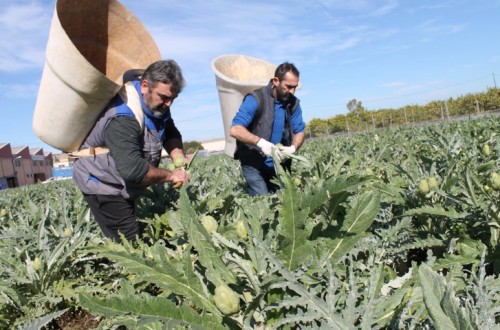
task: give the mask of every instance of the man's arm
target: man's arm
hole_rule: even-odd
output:
[[[296,150],[300,150],[299,149],[302,145],[304,141],[305,137],[305,133],[303,132],[302,132],[295,134],[293,137],[292,145],[294,146]]]
[[[258,145],[257,144],[260,139],[260,137],[249,132],[247,128],[241,125],[235,125],[230,128],[230,135],[237,140],[238,140],[246,144],[254,145]]]
[[[302,117],[302,110],[300,104],[299,104],[296,109],[294,113],[292,114],[291,121],[293,129],[294,134],[292,142],[292,144],[295,148],[297,151],[301,147],[305,139],[305,134],[304,130],[306,125]]]
[[[155,183],[159,183],[172,182],[181,185],[189,181],[189,176],[188,172],[183,169],[177,169],[173,171],[168,170],[155,167],[150,165],[148,170],[144,178],[141,183],[145,186],[148,186]]]
[[[149,164],[144,158],[142,152],[139,141],[141,133],[141,129],[136,119],[130,116],[119,116],[111,119],[104,132],[104,140],[109,149],[110,154],[113,159],[118,172],[125,181],[135,183],[140,183],[148,170]]]
[[[238,112],[232,122],[232,126],[230,129],[230,135],[236,139],[246,144],[257,146],[266,157],[271,157],[273,153],[278,154],[280,153],[273,143],[250,132],[247,128],[250,125],[257,110],[258,105],[256,99],[249,94],[244,100]]]
[[[181,170],[170,171],[152,166],[143,158],[141,149],[138,140],[141,133],[140,127],[137,121],[134,117],[120,116],[112,119],[106,129],[104,138],[106,143],[110,150],[110,153],[114,160],[119,173],[125,181],[131,182],[148,186],[154,183],[177,182],[185,183],[190,180],[188,174]]]
[[[183,169],[177,169],[173,171],[168,170],[155,167],[150,165],[148,170],[143,180],[142,179],[142,184],[149,186],[154,183],[160,183],[171,182],[175,183],[174,189],[185,183],[189,182],[189,176],[188,172]],[[172,159],[177,157],[181,157],[185,158],[183,147],[182,139],[175,137],[167,140],[164,144],[164,148],[169,154]]]
[[[143,184],[148,185],[155,183],[160,183],[171,182],[175,183],[174,188],[176,188],[189,181],[189,173],[183,169],[178,169],[171,171],[150,166],[142,182]],[[165,128],[166,132],[165,141],[163,146],[171,158],[181,157],[185,158],[183,147],[182,136],[174,124],[173,120],[169,120]]]
[[[238,111],[232,121],[232,125],[230,129],[230,135],[237,140],[242,142],[246,144],[255,145],[257,144],[260,138],[250,132],[247,128],[252,122],[257,110],[258,106],[257,100],[251,95],[247,95],[244,99]]]
[[[177,157],[181,157],[185,158],[185,154],[183,148],[183,142],[181,134],[175,125],[174,121],[171,119],[167,122],[165,130],[166,132],[164,145],[163,146],[171,158],[173,159]]]
[[[173,159],[177,157],[181,157],[185,158],[185,154],[183,150],[183,144],[182,139],[177,138],[173,138],[173,139],[168,140],[164,143],[164,147],[167,152],[170,156]]]

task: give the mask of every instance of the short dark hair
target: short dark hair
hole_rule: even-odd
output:
[[[275,77],[276,77],[280,80],[278,81],[282,81],[284,77],[287,72],[292,72],[295,76],[299,77],[299,73],[300,74],[298,70],[295,66],[294,64],[288,62],[284,62],[277,67],[275,71]]]
[[[147,81],[148,85],[149,86],[153,87],[159,82],[167,84],[170,84],[170,88],[172,93],[177,96],[181,92],[185,85],[185,81],[183,77],[182,72],[178,64],[173,60],[161,60],[155,62],[148,66],[148,67],[144,72],[142,79]]]

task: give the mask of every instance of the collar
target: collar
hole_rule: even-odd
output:
[[[136,89],[140,96],[140,100],[142,109],[148,118],[149,118],[154,121],[165,121],[171,118],[170,111],[166,111],[165,113],[160,116],[155,115],[147,106],[144,101],[141,91],[141,82],[138,80],[134,80],[136,81],[132,81],[132,83]]]
[[[171,114],[169,108],[165,113],[160,116],[155,115],[147,106],[144,101],[141,91],[141,82],[138,80],[132,81],[132,83],[135,88],[140,96],[141,107],[145,115],[145,124],[147,128],[151,131],[156,129],[161,139],[164,134],[167,121],[171,119]]]

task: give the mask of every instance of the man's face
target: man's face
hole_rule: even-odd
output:
[[[150,86],[146,80],[141,81],[141,92],[142,92],[144,101],[148,109],[152,111],[155,116],[161,116],[169,109],[177,95],[173,94],[170,89],[170,84],[167,84],[159,82],[154,85],[155,86]]]
[[[275,87],[276,92],[276,96],[279,101],[287,101],[291,95],[295,93],[297,87],[300,79],[291,72],[287,72],[281,81],[276,77],[273,78],[273,83]]]

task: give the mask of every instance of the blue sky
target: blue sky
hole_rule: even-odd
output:
[[[346,103],[353,98],[359,100],[369,110],[413,104],[424,104],[430,101],[483,91],[500,83],[500,23],[500,0],[372,0],[308,0],[270,1],[214,0],[210,1],[122,0],[123,4],[141,20],[157,43],[163,58],[174,58],[182,68],[188,85],[172,107],[172,113],[185,141],[221,138],[224,134],[217,89],[211,63],[215,57],[225,54],[244,54],[276,64],[286,61],[294,62],[301,73],[301,88],[296,94],[301,100],[305,121],[347,113]],[[9,143],[13,146],[27,145],[57,152],[42,142],[32,131],[32,119],[45,57],[45,48],[55,4],[54,0],[1,0],[0,21],[0,143]]]

